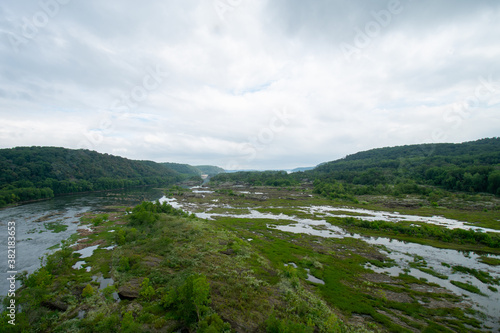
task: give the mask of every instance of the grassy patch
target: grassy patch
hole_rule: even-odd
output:
[[[480,289],[468,283],[465,283],[458,281],[451,280],[450,282],[454,285],[469,292],[477,294],[484,296],[486,296],[485,294],[480,291]]]
[[[490,257],[486,256],[481,256],[479,259],[479,261],[489,265],[492,266],[499,266],[500,264],[500,259]]]
[[[62,232],[67,230],[68,226],[59,221],[55,221],[57,222],[48,222],[44,223],[45,228],[48,230],[52,231],[53,233],[57,233]]]

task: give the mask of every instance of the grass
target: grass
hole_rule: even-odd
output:
[[[469,292],[477,294],[484,296],[486,296],[485,294],[481,292],[479,288],[468,283],[465,283],[458,281],[451,280],[450,282],[454,285]]]
[[[489,265],[492,266],[499,266],[500,264],[500,259],[490,257],[486,256],[481,256],[479,259],[479,261]]]
[[[471,275],[475,277],[483,283],[486,284],[500,285],[500,279],[496,278],[494,278],[487,272],[477,270],[458,265],[452,267],[454,272],[455,271],[456,271],[464,273]]]
[[[48,222],[44,223],[45,228],[48,230],[52,231],[53,233],[57,233],[62,232],[67,230],[68,226],[59,221],[55,221],[57,222]]]

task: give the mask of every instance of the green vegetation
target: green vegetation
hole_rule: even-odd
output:
[[[244,172],[221,174],[212,179],[216,182],[235,182],[239,184],[245,183],[254,186],[294,186],[301,183],[313,181],[313,192],[330,199],[358,203],[358,197],[368,195],[387,195],[398,198],[408,194],[426,198],[431,206],[438,207],[440,200],[455,196],[451,191],[461,191],[471,193],[487,192],[496,195],[500,195],[500,138],[491,138],[458,144],[426,144],[375,149],[350,155],[338,160],[322,164],[311,170],[288,174],[284,171]],[[499,206],[493,206],[495,210],[500,210]]]
[[[67,230],[68,226],[58,221],[56,222],[50,222],[44,223],[44,225],[47,230],[51,230],[53,233],[57,233],[62,232]]]
[[[361,220],[351,217],[347,217],[340,220],[340,224],[349,228],[369,229],[378,231],[382,231],[386,234],[393,235],[407,235],[416,238],[435,239],[446,243],[469,244],[481,244],[493,248],[500,248],[500,233],[487,233],[476,230],[450,229],[440,226],[422,223],[417,225],[413,223],[410,224],[401,222],[371,221]]]
[[[472,275],[485,284],[489,284],[500,285],[500,279],[496,278],[494,278],[487,272],[481,271],[474,269],[469,268],[462,266],[456,265],[458,266],[453,266],[453,271],[456,271]]]
[[[175,171],[181,174],[183,174],[191,176],[200,176],[202,173],[199,169],[193,166],[186,164],[173,163],[167,162],[163,162],[165,163],[159,163],[162,165],[166,166],[166,167]]]
[[[202,174],[206,174],[212,176],[222,173],[225,173],[225,170],[221,168],[216,166],[204,165],[198,165],[200,166],[195,166]]]
[[[486,296],[485,294],[480,291],[480,289],[473,285],[469,283],[465,283],[457,281],[451,280],[450,282],[454,285],[469,292],[481,295]]]
[[[499,266],[500,264],[500,259],[490,257],[486,256],[481,256],[479,260],[482,262],[492,266]]]
[[[148,161],[135,161],[119,157],[87,150],[74,150],[51,147],[18,147],[10,149],[0,149],[0,207],[19,202],[51,198],[58,195],[78,192],[97,191],[129,188],[141,186],[164,185],[174,183],[187,177],[159,163]]]
[[[458,144],[425,144],[375,149],[346,156],[345,158],[335,161],[323,164],[306,174],[310,177],[319,178],[323,181],[335,180],[353,184],[365,185],[357,191],[363,190],[380,192],[388,184],[399,185],[391,191],[403,194],[422,193],[428,191],[421,185],[430,185],[439,186],[447,190],[473,192],[487,192],[500,195],[500,138],[491,138]]]
[[[86,221],[99,225],[99,233],[88,235],[89,243],[102,243],[101,247],[118,244],[114,250],[97,249],[83,267],[91,267],[91,271],[71,269],[79,257],[64,243],[61,250],[45,258],[42,267],[30,276],[19,276],[25,286],[18,291],[17,303],[24,307],[14,331],[31,330],[58,332],[74,331],[131,332],[177,331],[184,328],[194,332],[223,332],[244,331],[267,332],[361,332],[382,330],[392,332],[423,331],[438,327],[462,332],[477,331],[481,324],[466,315],[457,303],[459,298],[449,294],[437,293],[423,281],[407,275],[396,278],[378,278],[365,268],[367,261],[379,267],[390,267],[396,264],[385,258],[376,247],[352,238],[330,239],[284,232],[268,228],[267,224],[286,225],[291,221],[225,217],[214,221],[202,220],[164,203],[144,202],[130,210],[85,217]],[[216,197],[237,207],[246,205],[252,199],[233,195],[229,191],[215,191],[206,198],[188,198],[200,203],[209,202]],[[264,205],[263,211],[308,217],[306,213],[292,206],[282,210]],[[114,285],[101,290],[93,277],[97,274],[114,279]],[[265,193],[270,196],[285,197],[301,191],[291,188],[286,191],[277,189]],[[413,266],[436,276],[422,258],[416,257]],[[324,285],[308,282],[306,268],[314,276],[324,281]],[[128,296],[119,303],[115,302],[111,294],[116,291]],[[76,317],[81,310],[86,312],[82,320]],[[443,303],[443,307],[436,308],[425,305]],[[294,262],[298,268],[284,265]],[[189,199],[180,193],[179,198]]]
[[[248,184],[254,186],[292,186],[300,184],[299,180],[292,177],[284,171],[266,171],[262,172],[246,172],[224,173],[218,174],[210,180],[215,183],[226,182],[230,181],[231,182],[243,183]]]

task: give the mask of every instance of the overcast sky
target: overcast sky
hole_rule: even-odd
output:
[[[31,145],[89,149],[135,159],[217,165],[226,169],[263,169],[311,166],[370,148],[421,143],[468,141],[500,135],[500,1],[436,0],[365,1],[331,0],[185,0],[179,1],[85,0],[47,0],[37,1],[18,0],[0,2],[0,148]]]

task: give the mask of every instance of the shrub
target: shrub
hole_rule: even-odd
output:
[[[210,301],[210,287],[206,278],[204,275],[190,275],[183,284],[176,288],[169,291],[162,299],[162,304],[164,307],[173,309],[177,318],[183,320],[187,325],[195,322],[201,318],[206,313],[209,308]]]
[[[83,289],[82,293],[82,297],[86,298],[92,296],[94,291],[91,285],[89,284],[88,283],[84,289]]]

